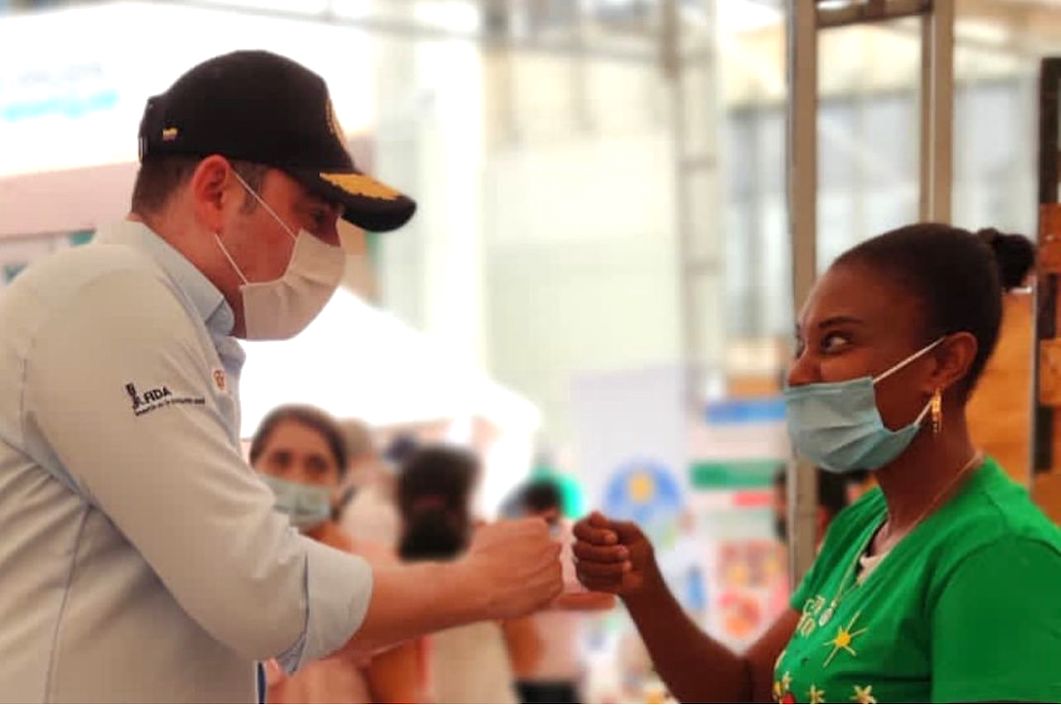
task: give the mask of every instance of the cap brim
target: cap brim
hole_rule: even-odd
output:
[[[382,232],[394,230],[404,225],[416,212],[416,203],[409,197],[369,176],[356,172],[319,172],[293,169],[290,174],[307,188],[325,198],[342,204],[345,208],[343,218],[353,224],[372,232]]]

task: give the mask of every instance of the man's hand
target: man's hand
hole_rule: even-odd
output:
[[[580,582],[591,591],[611,593],[625,597],[635,596],[643,590],[647,581],[655,579],[658,575],[651,544],[635,523],[610,520],[597,511],[576,524],[574,530],[576,540],[573,551],[576,559],[576,570]]]
[[[540,519],[526,519],[515,521],[505,521],[477,528],[465,560],[472,583],[467,588],[488,596],[488,619],[507,619],[522,616],[544,607],[559,594],[562,588],[561,567],[559,561],[560,546],[550,536],[546,523]]]
[[[468,623],[519,617],[543,608],[562,591],[562,575],[559,554],[561,547],[549,534],[546,523],[541,518],[496,523],[478,528],[464,557],[454,562],[426,562],[374,569],[372,598],[362,626],[345,647],[347,653],[373,652],[414,637]]]
[[[605,611],[613,608],[617,605],[616,595],[609,593],[584,591],[582,592],[565,592],[558,596],[550,605],[550,609],[569,611]]]

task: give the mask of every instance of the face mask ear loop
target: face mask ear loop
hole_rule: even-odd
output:
[[[946,336],[942,336],[934,342],[909,356],[872,380],[875,385],[903,368],[910,363],[922,356],[928,353],[940,345],[946,338]]]
[[[931,398],[922,411],[915,420],[914,423],[915,425],[920,426],[930,411],[932,406],[932,401]]]
[[[246,286],[250,283],[246,278],[229,253],[222,242],[218,234],[215,233],[214,236],[219,248],[234,270]]]
[[[297,241],[297,236],[278,215],[264,200],[255,190],[253,190],[234,168],[231,173],[247,192],[276,220],[292,239]]]

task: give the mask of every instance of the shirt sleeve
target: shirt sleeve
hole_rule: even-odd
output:
[[[1061,555],[1054,546],[1028,538],[1014,537],[996,541],[965,558],[948,578],[931,613],[932,655],[932,702],[1061,702]]]
[[[67,471],[86,500],[103,512],[143,557],[184,610],[211,635],[248,659],[263,660],[281,655],[288,670],[339,649],[360,626],[372,592],[371,570],[364,561],[301,537],[273,507],[272,493],[241,458],[212,389],[210,365],[194,324],[171,290],[148,272],[112,271],[83,288],[79,296],[42,323],[27,360],[22,415],[25,435],[38,441]]]

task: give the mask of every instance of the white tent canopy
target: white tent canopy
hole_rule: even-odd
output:
[[[486,374],[449,353],[436,341],[386,312],[370,305],[345,288],[338,291],[313,324],[291,341],[246,343],[247,361],[240,382],[242,409],[242,436],[250,437],[265,414],[278,405],[290,403],[310,403],[340,418],[356,417],[376,426],[445,419],[483,418],[502,430],[533,435],[540,422],[540,413],[528,400],[489,379]]]

